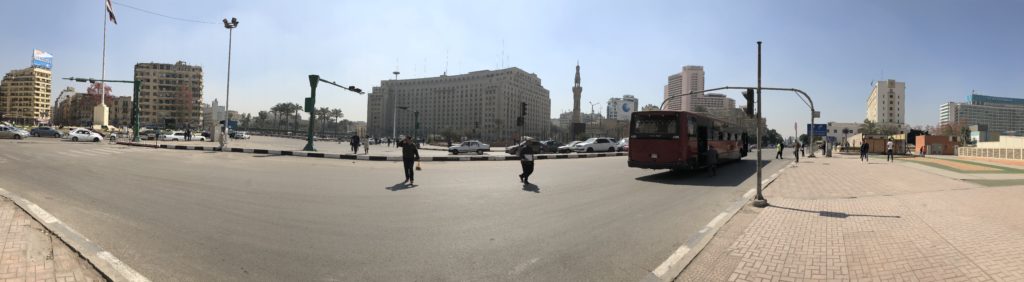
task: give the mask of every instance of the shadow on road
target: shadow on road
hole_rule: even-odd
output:
[[[783,206],[770,205],[767,207],[777,208],[781,209],[819,214],[819,216],[826,217],[840,218],[844,219],[850,217],[865,217],[888,218],[901,218],[900,216],[894,215],[877,215],[855,214],[848,214],[843,212],[823,211],[816,211],[785,207]]]
[[[756,173],[755,160],[741,160],[730,163],[724,164],[718,167],[716,176],[711,176],[707,169],[691,171],[669,171],[635,178],[636,180],[663,184],[678,185],[709,186],[737,186],[744,181]],[[773,161],[771,160],[762,160],[761,167],[763,168]]]
[[[529,184],[524,184],[522,190],[525,191],[529,192],[540,193],[540,187],[532,183]]]
[[[385,189],[392,191],[399,191],[414,188],[418,186],[419,185],[411,185],[407,184],[403,183],[399,183],[389,187],[385,187]]]

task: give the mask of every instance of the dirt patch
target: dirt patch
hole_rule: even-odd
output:
[[[970,160],[974,160],[985,161],[995,163],[1017,166],[1024,169],[1024,160],[1015,160],[999,159],[993,158],[971,157],[958,157],[960,158]]]
[[[918,159],[914,159],[913,161],[920,162],[925,162],[944,166],[963,171],[972,172],[997,172],[1001,170],[995,168],[964,163],[954,161],[931,158],[922,158]]]

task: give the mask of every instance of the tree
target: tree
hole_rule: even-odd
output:
[[[274,113],[275,121],[275,128],[279,130],[282,122],[282,118],[284,118],[286,113],[288,113],[288,106],[284,103],[278,103],[269,110]]]
[[[257,115],[257,121],[260,126],[260,127],[264,127],[265,125],[266,120],[268,119],[269,115],[267,111],[259,111]]]
[[[319,121],[320,125],[320,135],[323,136],[325,128],[326,128],[327,124],[330,120],[329,117],[331,109],[327,107],[321,107],[315,110],[315,114],[320,117]]]
[[[288,102],[290,103],[286,103],[286,107],[287,111],[288,114],[292,115],[293,118],[292,131],[298,131],[298,129],[300,117],[299,113],[303,108],[302,106],[296,103],[294,103]]]
[[[863,123],[860,125],[859,130],[862,134],[868,135],[879,134],[879,129],[877,123],[873,122],[868,119],[864,119]]]
[[[798,139],[801,144],[807,144],[809,143],[808,139],[810,137],[806,134],[801,134]]]

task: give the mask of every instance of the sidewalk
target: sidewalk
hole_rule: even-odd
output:
[[[881,281],[1024,281],[1024,217],[1018,216],[1024,213],[1024,186],[987,187],[922,171],[899,160],[891,164],[875,158],[870,164],[860,162],[856,155],[806,160],[784,172],[764,193],[771,206],[763,209],[746,206],[734,216],[676,280],[683,281]]]
[[[0,233],[0,250],[0,280],[7,281],[106,281],[101,274],[58,238],[44,229],[42,225],[18,207],[9,199],[0,197]]]

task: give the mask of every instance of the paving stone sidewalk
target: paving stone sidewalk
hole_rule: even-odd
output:
[[[62,241],[49,232],[38,222],[18,207],[9,199],[0,197],[0,240],[0,281],[56,281],[60,282],[83,281],[106,281],[101,274],[86,261],[73,251]]]
[[[1024,204],[1024,186],[987,187],[930,173],[897,162],[884,164],[884,159],[863,163],[855,156],[841,156],[832,158],[802,159],[801,163],[789,169],[763,192],[772,206],[762,209],[746,206],[732,218],[676,280],[681,281],[1024,281]]]

